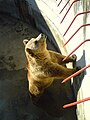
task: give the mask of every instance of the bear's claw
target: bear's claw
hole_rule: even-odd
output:
[[[74,53],[72,56],[73,61],[75,62],[77,58],[77,57]]]

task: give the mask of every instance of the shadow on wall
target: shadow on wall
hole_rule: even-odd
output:
[[[83,79],[86,74],[86,71],[83,71],[82,73],[77,76],[73,78],[73,85],[74,91],[73,89],[75,96],[73,97],[77,98],[77,95],[80,88],[82,84]],[[82,69],[85,65],[86,66],[85,54],[85,50],[83,50],[83,54],[80,60],[77,61],[77,66],[81,65]]]

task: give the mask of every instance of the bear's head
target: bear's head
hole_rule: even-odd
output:
[[[46,43],[46,36],[45,35],[41,33],[38,37],[34,38],[30,39],[32,40],[24,39],[23,42],[25,46],[25,52],[31,54],[31,55],[34,54],[42,53],[45,49],[46,51],[46,46],[47,48]]]

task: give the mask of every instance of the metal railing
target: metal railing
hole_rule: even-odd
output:
[[[62,83],[66,83],[65,82],[70,80],[72,78],[78,75],[85,70],[90,67],[90,64],[86,66],[81,69],[73,74],[62,81]],[[63,35],[63,37],[67,34],[70,28],[78,16],[83,15],[90,13],[90,11],[83,11],[85,12],[81,12],[75,15],[75,16],[68,27]],[[90,97],[86,98],[85,98],[81,100],[68,104],[64,105],[63,108],[67,108],[81,103],[86,101],[90,100]],[[90,24],[84,24],[80,26],[73,34],[65,43],[64,46],[78,33],[81,28],[85,27],[90,26]],[[73,51],[66,56],[63,60],[64,61],[72,54],[77,50],[78,50],[81,45],[89,41],[90,41],[90,39],[86,39],[88,40],[85,40],[78,45]],[[65,14],[61,20],[60,24],[61,22],[62,24],[65,19],[71,8],[76,2],[81,1],[79,0],[74,0],[69,7]],[[64,6],[61,10],[59,14],[62,13],[70,1],[71,0],[68,0]],[[62,2],[62,0],[60,0],[60,1],[57,6],[58,8]]]
[[[75,3],[78,1],[81,1],[79,0],[74,0],[71,4],[67,11],[62,19],[60,23],[62,23],[66,17],[69,12],[71,8],[74,4]]]

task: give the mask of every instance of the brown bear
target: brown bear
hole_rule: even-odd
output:
[[[72,69],[67,68],[66,69],[65,64],[69,62],[74,62],[76,60],[76,56],[74,55],[73,55],[65,60],[66,61],[61,61],[63,60],[65,56],[64,56],[59,53],[49,50],[47,50],[46,37],[45,35],[41,33],[37,38],[33,38],[30,40],[26,40],[28,39],[23,40],[23,42],[25,46],[25,52],[27,60],[28,79],[29,83],[29,90],[32,95],[36,96],[36,97],[41,95],[44,92],[45,88],[49,87],[52,83],[54,80],[55,79],[61,79],[61,80],[69,76],[75,72],[77,71],[77,67]]]

